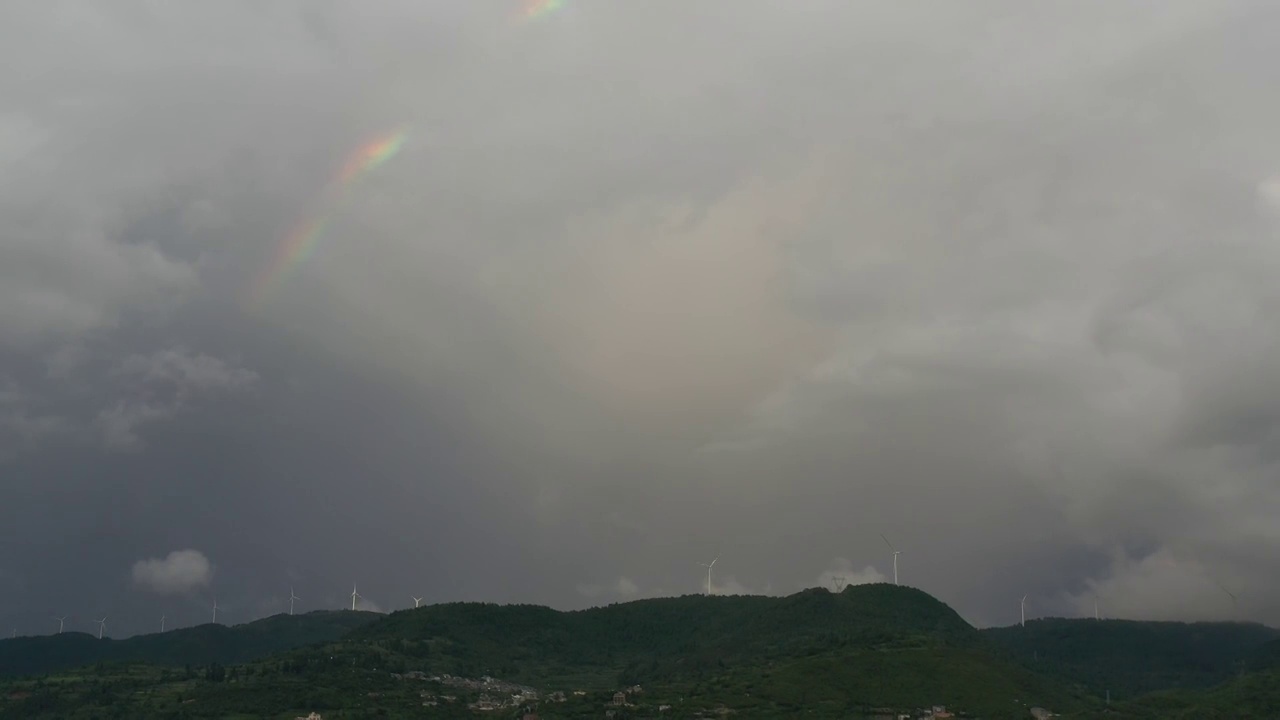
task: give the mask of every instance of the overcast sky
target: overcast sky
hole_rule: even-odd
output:
[[[291,585],[301,610],[348,605],[353,582],[370,609],[455,600],[544,603],[561,609],[702,590],[711,558],[718,592],[787,593],[820,583],[892,579],[889,539],[900,552],[900,581],[929,591],[978,625],[1015,623],[1022,594],[1030,615],[1107,616],[1199,620],[1238,616],[1280,625],[1280,280],[1279,6],[1271,2],[1180,0],[798,0],[566,0],[559,9],[526,19],[520,0],[224,0],[212,2],[14,0],[0,8],[0,625],[24,633],[90,628],[105,614],[111,636],[206,621],[216,594],[220,621],[241,622],[285,610]],[[400,152],[344,184],[338,176],[354,152],[402,127]],[[327,217],[313,251],[272,275],[273,259],[295,229]]]

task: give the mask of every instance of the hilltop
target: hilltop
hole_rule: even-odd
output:
[[[232,626],[209,624],[117,640],[106,638],[100,640],[86,633],[73,632],[44,636],[22,637],[0,641],[0,677],[46,674],[101,663],[139,663],[166,666],[242,663],[298,647],[337,640],[350,631],[382,617],[377,613],[342,611],[315,611],[292,616],[281,614],[244,624]]]
[[[784,656],[798,649],[851,647],[879,648],[972,647],[980,635],[947,605],[916,589],[883,584],[850,587],[838,595],[823,589],[812,589],[781,598],[760,596],[689,596],[643,600],[563,613],[539,606],[452,603],[396,613],[351,633],[352,640],[396,640],[409,650],[430,647],[429,657],[445,671],[451,663],[465,670],[489,660],[508,674],[526,672],[527,662],[550,658],[568,666],[617,667],[620,673],[635,662],[652,666],[656,658],[681,658],[685,672],[701,653],[719,658]],[[639,680],[657,671],[629,670]]]
[[[838,594],[816,588],[785,597],[695,596],[643,600],[566,613],[539,606],[450,603],[397,612],[351,630],[339,641],[274,655],[238,668],[181,674],[95,676],[92,671],[41,686],[45,695],[14,708],[35,717],[34,708],[78,708],[102,694],[107,683],[120,701],[181,710],[188,717],[218,717],[239,711],[280,718],[319,709],[326,717],[422,716],[420,693],[458,695],[458,703],[478,699],[480,690],[402,678],[417,671],[428,677],[496,678],[545,693],[563,691],[570,701],[539,710],[548,717],[598,717],[616,689],[641,686],[634,702],[654,712],[661,703],[673,706],[677,718],[722,706],[736,710],[744,717],[852,717],[879,707],[910,708],[940,704],[964,708],[990,718],[1026,716],[1024,702],[1065,711],[1093,707],[1092,701],[1058,682],[1005,659],[948,606],[919,590],[886,584],[851,586]],[[130,717],[151,717],[137,708]]]
[[[495,717],[510,717],[535,703],[543,718],[601,717],[606,704],[621,718],[658,716],[684,718],[731,711],[744,718],[859,718],[878,710],[903,710],[940,705],[988,719],[1026,718],[1037,705],[1073,717],[1267,718],[1280,696],[1280,667],[1274,666],[1277,630],[1244,623],[1140,623],[1120,621],[1038,620],[1021,627],[977,631],[939,600],[913,588],[877,584],[848,587],[841,594],[813,588],[787,597],[691,596],[643,600],[565,613],[541,606],[448,603],[371,617],[346,612],[311,614],[335,636],[227,668],[222,659],[201,662],[194,655],[230,657],[212,634],[239,628],[193,627],[189,646],[169,640],[165,650],[136,651],[170,667],[101,665],[35,680],[11,680],[0,686],[0,718],[182,717],[187,718],[257,717],[293,718],[316,709],[327,718],[384,717],[472,717],[469,705],[487,699],[497,706]],[[267,642],[247,643],[254,636],[280,642],[296,619],[279,616],[241,630],[243,653],[262,651]],[[1162,691],[1134,699],[1119,696],[1117,688]],[[1114,702],[1107,708],[1095,687],[1105,680]],[[617,691],[625,691],[625,706],[610,706]],[[1262,671],[1238,673],[1248,659]]]
[[[984,629],[981,635],[1007,651],[1011,657],[1037,670],[1084,686],[1098,696],[1110,692],[1112,699],[1129,699],[1148,693],[1175,688],[1205,688],[1225,682],[1238,675],[1243,669],[1265,667],[1268,649],[1272,664],[1280,657],[1280,630],[1254,623],[1224,622],[1171,622],[1050,618],[1029,621],[1023,626]]]

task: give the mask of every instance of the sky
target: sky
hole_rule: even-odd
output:
[[[895,547],[901,582],[930,592],[978,626],[1016,623],[1023,594],[1029,617],[1090,615],[1143,619],[1280,621],[1280,486],[1280,97],[1274,93],[1280,7],[1265,0],[973,0],[968,2],[567,0],[539,14],[517,0],[225,0],[218,2],[23,0],[0,6],[0,520],[0,630],[28,634],[97,627],[116,637],[208,621],[216,596],[220,622],[239,623],[286,610],[291,587],[301,610],[350,606],[353,584],[367,610],[462,600],[573,608],[704,591],[711,559],[715,592],[786,594],[807,587],[892,580]]]

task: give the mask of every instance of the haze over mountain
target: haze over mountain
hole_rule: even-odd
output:
[[[1280,98],[1274,91],[1280,6],[1265,0],[871,2],[575,2],[529,17],[516,0],[298,0],[191,3],[70,0],[0,4],[0,553],[0,635],[54,633],[57,615],[82,632],[105,614],[112,637],[207,622],[215,594],[225,623],[284,612],[292,585],[304,610],[345,608],[354,582],[371,611],[458,600],[537,603],[563,609],[699,591],[716,555],[715,591],[783,594],[840,577],[871,583],[893,575],[882,532],[900,549],[901,580],[945,601],[973,625],[1013,624],[1023,594],[1031,617],[1090,615],[1096,598],[1106,618],[1280,621],[1277,467],[1280,231]]]

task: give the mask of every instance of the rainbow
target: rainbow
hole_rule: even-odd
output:
[[[251,305],[261,304],[287,277],[290,273],[312,256],[330,219],[327,213],[303,219],[278,243],[269,262],[256,277],[249,295]],[[326,205],[331,207],[344,198],[347,190],[357,181],[385,163],[399,152],[407,138],[407,130],[400,128],[377,138],[359,147],[347,157],[339,173],[326,184]]]
[[[531,19],[544,16],[563,8],[565,4],[565,0],[526,0],[522,14],[525,18]]]

